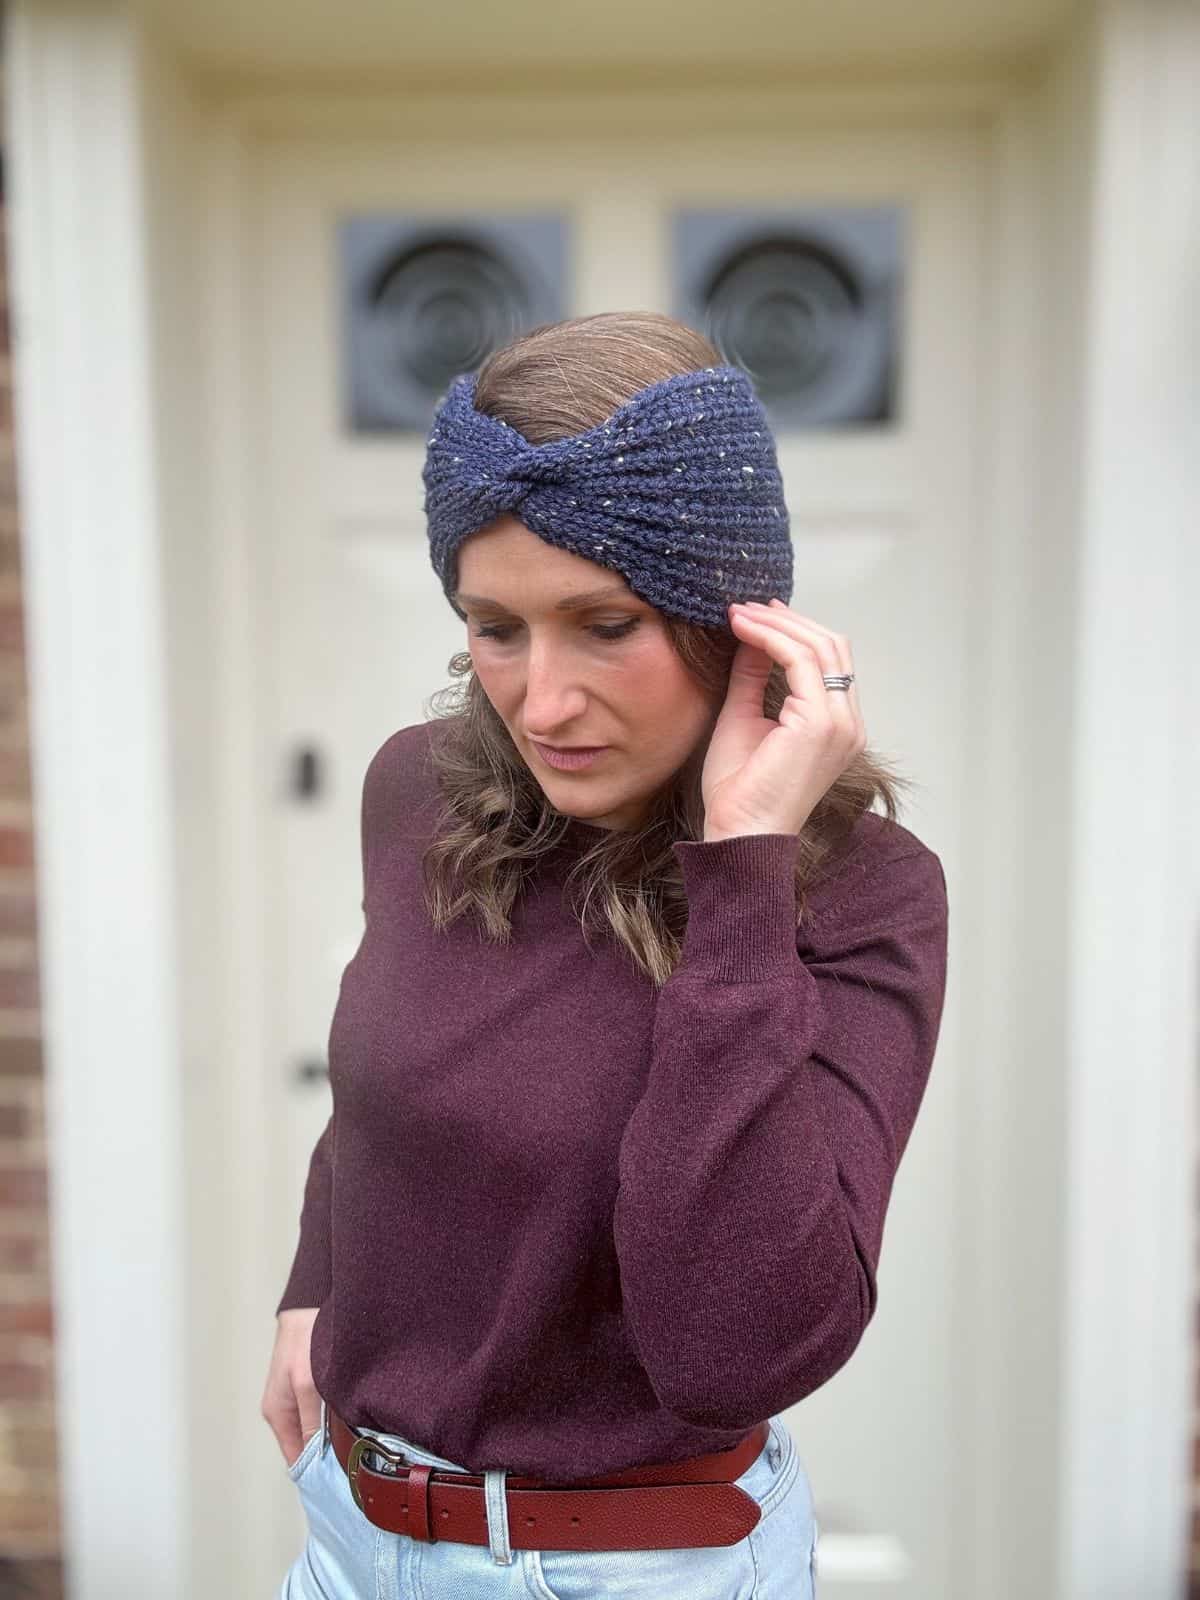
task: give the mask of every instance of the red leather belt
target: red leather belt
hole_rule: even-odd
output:
[[[770,1426],[764,1421],[730,1449],[674,1462],[641,1466],[559,1487],[535,1477],[508,1475],[505,1479],[510,1547],[594,1551],[731,1545],[747,1535],[762,1515],[758,1502],[734,1483],[759,1455],[767,1440]],[[355,1502],[375,1526],[427,1542],[447,1540],[488,1546],[489,1537],[483,1476],[411,1462],[370,1435],[360,1436],[327,1404],[326,1422],[336,1455],[347,1475]],[[369,1468],[363,1459],[369,1452],[395,1464],[394,1473]]]

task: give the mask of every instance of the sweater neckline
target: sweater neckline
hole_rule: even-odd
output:
[[[599,824],[573,817],[568,820],[559,837],[558,844],[553,853],[557,860],[571,859],[585,853],[589,849],[608,836],[614,831]]]
[[[568,822],[565,832],[569,835],[573,834],[581,837],[594,838],[615,831],[602,825],[584,819],[571,817]]]

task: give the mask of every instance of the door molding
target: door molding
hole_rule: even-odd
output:
[[[188,1536],[190,1374],[184,1090],[175,851],[177,818],[171,763],[159,455],[153,388],[154,336],[147,230],[141,39],[117,10],[19,2],[5,10],[5,99],[15,410],[30,713],[46,1108],[62,1552],[74,1600],[98,1600],[135,1591],[173,1597],[185,1593]]]
[[[1062,861],[1068,875],[1066,1080],[1059,1592],[1069,1600],[1124,1593],[1172,1597],[1182,1591],[1192,1527],[1194,1406],[1197,1056],[1200,1039],[1200,840],[1196,826],[1200,744],[1195,737],[1200,671],[1193,630],[1200,603],[1200,469],[1196,271],[1200,262],[1199,103],[1200,10],[1186,0],[1124,1],[1101,8],[1089,34],[1092,170],[1080,381],[1079,524],[1076,623],[1065,660],[1078,688],[1063,734],[1070,751],[1070,823]]]

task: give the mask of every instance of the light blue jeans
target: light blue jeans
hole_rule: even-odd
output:
[[[430,1543],[377,1528],[354,1503],[345,1472],[321,1425],[286,1471],[298,1488],[309,1527],[305,1547],[285,1577],[276,1600],[601,1600],[814,1600],[818,1529],[809,1479],[789,1431],[780,1417],[770,1418],[769,1435],[761,1453],[735,1482],[759,1504],[763,1515],[748,1535],[733,1545],[662,1550],[585,1551],[514,1549],[509,1545],[502,1470],[485,1474],[485,1489],[490,1547],[449,1541]],[[451,1470],[466,1470],[396,1435],[372,1431],[383,1445],[417,1462]],[[387,1459],[368,1453],[365,1465],[386,1471]]]

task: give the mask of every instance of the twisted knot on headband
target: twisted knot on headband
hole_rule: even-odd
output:
[[[727,606],[736,601],[791,598],[792,556],[787,508],[769,423],[748,375],[736,366],[722,365],[671,376],[637,392],[604,422],[574,435],[535,446],[501,420],[475,409],[475,373],[456,376],[434,415],[422,477],[432,564],[456,613],[457,551],[465,537],[510,513],[545,541],[621,573],[635,593],[663,612],[729,629]]]
[[[515,486],[534,487],[545,485],[560,485],[570,481],[572,470],[570,461],[560,454],[556,456],[550,453],[548,446],[535,446],[523,449],[510,464],[505,475],[507,482]]]

